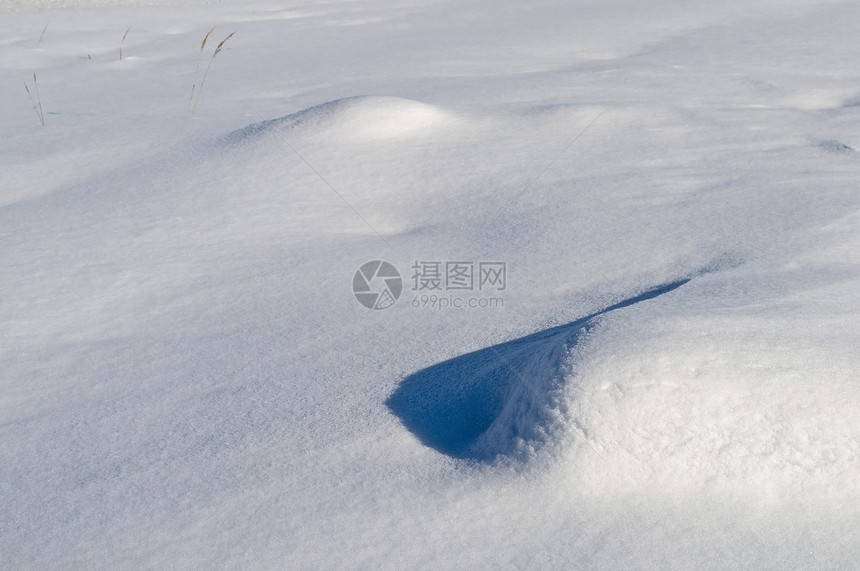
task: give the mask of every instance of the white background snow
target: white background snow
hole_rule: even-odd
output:
[[[5,568],[398,568],[434,567],[623,568],[856,568],[860,563],[860,195],[860,5],[854,2],[498,1],[120,2],[4,2],[0,2],[0,561]],[[415,260],[497,260],[508,264],[503,308],[445,310],[412,307],[410,267]],[[411,415],[436,406],[460,420],[477,411],[495,419],[477,445],[458,455],[433,446],[389,400],[412,385]],[[404,295],[391,309],[369,311],[352,296],[352,276],[361,263],[387,259],[404,274]],[[660,286],[691,278],[676,290],[599,315],[572,343],[540,342],[517,354],[510,341],[582,318]],[[420,371],[454,358],[449,371],[482,370],[487,354],[499,356],[481,383],[505,382],[497,408],[453,397],[469,379]],[[236,31],[212,64],[193,120],[185,113],[202,38],[214,26],[202,65],[219,41]],[[35,73],[46,118],[42,127],[23,86]]]

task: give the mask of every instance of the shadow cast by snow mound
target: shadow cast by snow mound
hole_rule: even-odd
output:
[[[600,316],[670,292],[689,282],[690,277],[658,286],[574,321],[457,357],[424,369],[406,377],[386,402],[387,406],[422,443],[452,457],[482,461],[491,461],[499,456],[515,455],[518,451],[535,448],[545,442],[558,415],[558,401],[564,384],[566,357],[572,347],[593,327]]]

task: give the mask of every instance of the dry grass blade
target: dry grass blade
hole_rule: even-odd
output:
[[[131,29],[131,25],[125,32],[120,43],[119,50],[119,60],[123,59],[122,47],[124,42],[125,41],[127,36]]]
[[[197,107],[201,93],[213,61],[225,44],[236,32],[232,32],[218,44],[207,65],[207,67],[204,73],[192,108],[189,117],[193,117]]]
[[[221,50],[224,45],[235,33],[235,31],[229,34],[226,38],[219,43],[214,52],[212,57],[214,60],[214,58]]]
[[[39,119],[42,126],[45,126],[44,114],[39,92],[36,74],[33,74],[34,84],[34,89],[36,93],[35,99],[26,82],[24,81],[25,89],[33,105],[32,109],[33,109]]]
[[[197,79],[204,49],[210,36],[214,31],[216,27],[212,27],[207,33],[202,41],[196,65],[192,87],[186,111],[186,115],[190,117],[195,92],[197,83]]]
[[[41,33],[38,42],[40,45],[45,35],[46,31],[48,27],[48,24],[46,24]]]

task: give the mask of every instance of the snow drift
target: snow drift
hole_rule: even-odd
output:
[[[522,454],[539,448],[557,426],[565,390],[565,380],[570,374],[569,356],[579,339],[594,327],[600,316],[667,293],[687,283],[688,278],[653,288],[575,321],[455,358],[415,373],[406,378],[386,403],[425,444],[456,457],[491,461],[500,455]]]
[[[860,9],[855,3],[776,0],[761,3],[499,2],[310,2],[296,9],[269,2],[166,2],[92,8],[88,0],[73,0],[74,10],[1,3],[0,106],[0,557],[11,568],[217,567],[290,568],[857,568],[860,539],[860,286],[860,138],[856,46]],[[414,260],[503,260],[509,271],[503,306],[488,310],[423,310],[408,303],[409,269]],[[382,258],[400,269],[404,296],[384,312],[367,310],[353,296],[352,278],[363,263]],[[194,120],[184,116],[201,39],[214,24],[212,40],[238,30],[213,64]],[[42,128],[21,84],[36,72],[48,123]],[[723,254],[744,264],[708,264]],[[119,61],[116,45],[132,26]]]

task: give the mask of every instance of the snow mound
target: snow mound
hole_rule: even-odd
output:
[[[276,119],[256,123],[232,133],[229,137],[230,142],[240,142],[275,128],[286,128],[309,136],[321,134],[350,139],[371,141],[376,140],[395,140],[425,136],[438,131],[453,123],[454,119],[451,114],[435,106],[408,99],[386,96],[358,96],[328,102]]]
[[[565,380],[565,433],[558,439],[561,477],[582,492],[613,496],[629,493],[658,493],[681,497],[732,498],[772,506],[803,502],[811,506],[855,505],[860,494],[860,392],[852,343],[841,337],[857,327],[849,316],[855,306],[851,281],[817,286],[807,283],[797,292],[791,270],[777,271],[768,279],[759,270],[748,269],[711,275],[659,302],[639,305],[611,315],[571,352],[570,360],[577,365]],[[833,298],[847,301],[842,309],[826,306]]]
[[[858,455],[860,451],[860,427],[857,422],[858,392],[851,382],[834,371],[810,379],[786,371],[792,359],[787,353],[778,357],[784,367],[764,364],[758,359],[734,353],[727,364],[725,350],[713,349],[710,354],[694,341],[685,341],[678,335],[673,344],[692,357],[685,359],[657,348],[664,342],[652,342],[646,351],[639,348],[599,357],[566,379],[569,427],[576,436],[562,439],[568,447],[563,469],[578,476],[578,483],[595,492],[614,494],[651,489],[666,493],[751,496],[762,502],[781,503],[793,498],[813,498],[819,503],[860,498]]]
[[[433,106],[411,100],[393,97],[361,97],[336,102],[335,124],[341,131],[359,138],[376,139],[398,138],[418,135],[432,131],[445,125],[449,118],[447,114]]]

